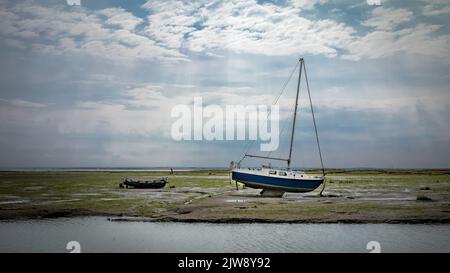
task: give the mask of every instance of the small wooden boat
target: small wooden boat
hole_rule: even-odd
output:
[[[159,189],[165,187],[165,186],[168,182],[166,176],[162,178],[153,180],[145,180],[143,181],[139,180],[135,180],[127,178],[124,178],[122,184],[121,182],[120,187],[124,187],[129,188],[129,187],[134,188],[144,188]]]

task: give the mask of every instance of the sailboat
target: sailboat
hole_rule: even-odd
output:
[[[231,179],[235,181],[237,189],[237,182],[243,183],[246,187],[262,189],[261,195],[272,196],[281,196],[286,192],[298,192],[303,193],[312,191],[316,189],[322,184],[325,186],[325,174],[317,129],[311,97],[304,59],[300,58],[293,71],[294,72],[299,65],[299,71],[293,117],[292,132],[291,130],[289,152],[287,158],[253,155],[249,154],[245,152],[241,160],[232,166],[231,175]],[[299,96],[300,84],[303,70],[304,72],[308,93],[311,111],[313,119],[316,138],[322,170],[322,175],[318,176],[311,176],[301,171],[292,170],[290,167],[291,163],[295,129]],[[272,168],[271,165],[264,165],[260,168],[240,168],[240,164],[243,159],[247,157],[279,161],[283,161],[287,163],[287,168]],[[322,188],[321,195],[324,188]]]

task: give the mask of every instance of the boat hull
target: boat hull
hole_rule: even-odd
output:
[[[157,189],[164,188],[166,184],[165,182],[144,183],[134,182],[130,182],[128,183],[124,183],[124,185],[130,187],[140,189]]]
[[[123,185],[128,188],[128,187],[140,189],[157,189],[164,188],[167,182],[166,180],[143,181],[136,181],[128,180],[124,180]]]
[[[254,174],[236,171],[232,171],[232,179],[242,183],[249,187],[253,188],[270,190],[286,192],[309,192],[314,190],[320,186],[323,182],[323,178],[319,179],[309,179],[305,178],[293,179],[264,175]]]

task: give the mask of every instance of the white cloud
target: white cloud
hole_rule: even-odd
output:
[[[122,28],[128,30],[133,30],[137,27],[136,26],[143,22],[143,20],[122,9],[114,8],[107,8],[109,9],[104,9],[98,12],[98,14],[105,15],[108,19],[104,22],[107,24],[121,27]]]
[[[172,165],[177,164],[217,164],[220,160],[213,161],[196,156],[192,154],[204,154],[204,148],[215,153],[220,146],[215,143],[198,143],[201,147],[192,142],[171,142],[170,128],[173,121],[170,117],[170,109],[175,103],[191,104],[193,96],[204,95],[204,105],[210,100],[217,104],[268,103],[274,98],[268,95],[248,94],[247,88],[233,93],[226,89],[215,88],[207,91],[199,90],[192,93],[187,91],[175,96],[169,96],[164,87],[157,84],[151,84],[146,86],[130,87],[122,92],[126,95],[121,99],[106,101],[79,101],[72,107],[48,107],[44,110],[27,107],[18,107],[8,104],[0,108],[0,127],[3,132],[17,133],[16,138],[1,138],[0,143],[4,149],[11,147],[18,150],[17,154],[38,154],[35,164],[46,162],[51,165],[59,164],[76,165],[110,166],[113,161],[128,166],[136,162],[158,166],[162,164]],[[331,130],[334,141],[345,140],[343,147],[349,148],[348,141],[354,139],[371,143],[380,138],[404,136],[420,137],[436,139],[449,137],[450,129],[446,115],[449,108],[449,95],[433,96],[423,92],[414,92],[423,95],[402,97],[402,93],[409,94],[410,90],[402,90],[371,87],[367,89],[337,87],[324,90],[316,90],[314,97],[317,118],[326,123],[319,123],[319,130]],[[229,158],[233,145],[228,143],[220,153],[226,163]],[[30,157],[23,158],[17,156],[21,165]],[[302,101],[300,111],[308,111]],[[310,121],[310,117],[301,113],[300,118],[306,118]],[[330,120],[336,122],[331,126],[325,126]],[[350,115],[343,119],[339,118],[342,113]],[[191,85],[182,88],[197,90]],[[36,147],[36,135],[40,137]],[[346,130],[347,126],[356,130]],[[70,161],[76,155],[76,161]],[[34,141],[29,140],[30,134]]]
[[[388,57],[400,53],[404,53],[425,55],[437,57],[443,60],[449,61],[450,53],[450,35],[434,35],[441,26],[435,25],[420,24],[414,27],[402,29],[395,31],[378,30],[370,33],[348,44],[348,54],[343,55],[343,58],[357,60],[364,58],[374,59]]]
[[[320,4],[321,5],[329,1],[327,0],[292,0],[291,3],[292,3],[294,7],[298,7],[302,9],[309,10],[313,9],[316,4]]]
[[[74,9],[59,5],[48,7],[36,5],[31,2],[25,2],[8,7],[0,5],[0,33],[9,39],[28,44],[30,48],[46,54],[82,54],[116,60],[132,60],[139,59],[156,60],[161,62],[186,61],[187,57],[178,51],[161,46],[147,36],[139,33],[135,30],[136,26],[141,23],[142,19],[136,17],[130,13],[120,8],[110,8],[92,12],[82,8]]]
[[[321,20],[313,21],[302,17],[298,14],[303,9],[310,9],[317,3],[323,3],[327,1],[294,1],[283,7],[272,4],[259,4],[254,0],[244,1],[219,1],[211,3],[199,1],[194,3],[178,1],[162,1],[158,2],[150,1],[142,6],[150,12],[148,18],[149,26],[143,31],[160,46],[180,51],[187,50],[204,54],[211,57],[224,57],[216,51],[227,51],[280,56],[306,54],[323,54],[333,57],[337,56],[336,48],[340,47],[350,39],[354,29],[332,20]]]
[[[157,136],[170,141],[170,126],[175,121],[171,117],[170,112],[173,107],[180,104],[192,106],[193,97],[202,97],[204,106],[211,104],[217,104],[225,109],[225,105],[266,105],[273,101],[273,96],[268,94],[249,93],[247,88],[193,88],[189,86],[186,91],[173,96],[168,95],[167,89],[185,87],[168,86],[164,87],[156,84],[144,85],[123,90],[124,98],[107,101],[77,101],[74,106],[63,109],[46,108],[44,112],[31,112],[27,109],[43,107],[47,105],[29,101],[0,99],[9,105],[14,106],[14,110],[4,107],[0,111],[8,117],[8,121],[18,124],[49,127],[61,134],[80,135],[102,135]],[[343,87],[335,87],[316,91],[313,97],[316,110],[331,109],[337,112],[344,110],[367,112],[367,111],[387,115],[396,115],[409,120],[413,123],[419,118],[416,105],[420,105],[425,111],[438,115],[450,108],[449,95],[445,93],[438,95],[411,95],[409,90],[404,89],[388,90],[383,87],[373,87],[347,90]],[[281,119],[290,118],[293,99],[284,96],[280,102]],[[305,105],[306,97],[301,97],[300,105]],[[318,116],[323,114],[322,110],[317,112]],[[309,113],[307,108],[301,107],[305,111]],[[442,120],[436,115],[435,120]],[[245,101],[241,100],[245,93]],[[416,94],[424,93],[417,90]]]
[[[20,107],[37,108],[42,108],[47,106],[46,104],[34,102],[26,100],[16,99],[6,99],[0,98],[0,101],[16,107]]]
[[[439,58],[443,61],[450,62],[450,35],[436,33],[441,29],[441,25],[434,25],[427,23],[420,23],[402,28],[400,24],[413,22],[414,16],[412,12],[406,9],[398,8],[391,8],[377,7],[372,10],[371,16],[361,24],[375,29],[362,36],[355,36],[352,41],[343,48],[347,52],[342,55],[342,58],[352,60],[358,60],[366,58],[371,59],[378,59],[393,56],[400,53],[404,53],[414,55],[426,55]]]
[[[160,44],[169,48],[201,53],[211,57],[224,55],[228,52],[274,56],[297,56],[307,54],[324,55],[332,58],[340,55],[346,59],[357,60],[364,58],[384,58],[398,53],[431,55],[449,61],[449,35],[437,34],[438,25],[418,24],[401,28],[402,24],[412,22],[414,18],[413,12],[402,8],[374,7],[370,17],[361,24],[375,29],[365,34],[358,35],[354,28],[330,19],[309,19],[301,16],[301,10],[313,7],[317,3],[322,4],[327,1],[293,1],[284,6],[279,6],[269,3],[259,4],[254,0],[219,2],[208,4],[197,2],[193,4],[176,1],[150,2],[144,6],[152,13],[149,17],[150,26],[146,29],[146,33]]]
[[[424,6],[423,10],[423,14],[429,16],[441,15],[445,14],[450,13],[450,3],[446,0],[423,0],[428,4]]]
[[[445,112],[450,106],[450,95],[444,92],[441,94],[432,94],[420,95],[421,93],[425,94],[427,90],[422,90],[418,88],[414,90],[406,87],[397,87],[394,89],[389,89],[385,87],[379,86],[362,87],[355,90],[349,90],[343,87],[329,87],[315,92],[314,101],[318,108],[323,107],[336,110],[370,111],[378,111],[387,115],[403,113],[406,119],[412,113],[413,115],[416,111],[416,106],[419,104],[430,113],[435,112]]]
[[[372,17],[363,22],[362,25],[375,28],[379,30],[391,30],[395,28],[399,25],[403,23],[407,22],[413,19],[413,13],[406,9],[399,8],[395,9],[391,8],[378,7],[372,10]]]
[[[128,62],[141,59],[165,63],[172,62],[189,61],[191,53],[216,58],[224,57],[228,52],[272,56],[297,56],[306,54],[323,55],[331,58],[340,56],[351,60],[383,58],[399,53],[430,55],[449,61],[449,35],[437,33],[440,26],[427,23],[418,23],[413,21],[413,13],[407,9],[378,7],[373,8],[370,17],[361,24],[373,29],[366,33],[359,33],[352,27],[332,19],[313,19],[302,16],[302,10],[314,8],[316,4],[325,4],[326,0],[290,1],[283,5],[277,5],[270,3],[259,4],[256,0],[244,0],[240,1],[198,1],[194,2],[172,1],[149,1],[141,7],[149,13],[144,20],[121,8],[112,8],[90,11],[84,7],[71,8],[64,5],[58,5],[46,7],[29,2],[9,5],[0,4],[0,33],[3,43],[21,48],[27,48],[46,54],[77,54]],[[433,1],[428,5],[444,5],[441,1]]]
[[[198,9],[201,5],[201,2],[196,2],[168,1],[157,1],[159,2],[150,1],[142,6],[151,13],[148,17],[150,24],[145,31],[149,36],[160,44],[169,48],[179,49],[179,48],[183,47],[183,43],[186,35],[195,30],[193,26],[200,18],[198,13]]]
[[[423,13],[426,15],[432,16],[433,15],[439,15],[446,14],[450,13],[450,5],[442,7],[438,7],[433,5],[428,5],[424,7]]]

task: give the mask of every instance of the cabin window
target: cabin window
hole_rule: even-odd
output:
[[[279,175],[282,176],[287,176],[287,173],[285,172],[279,172]]]
[[[271,175],[274,175],[278,172],[274,171],[269,171],[270,176]]]

